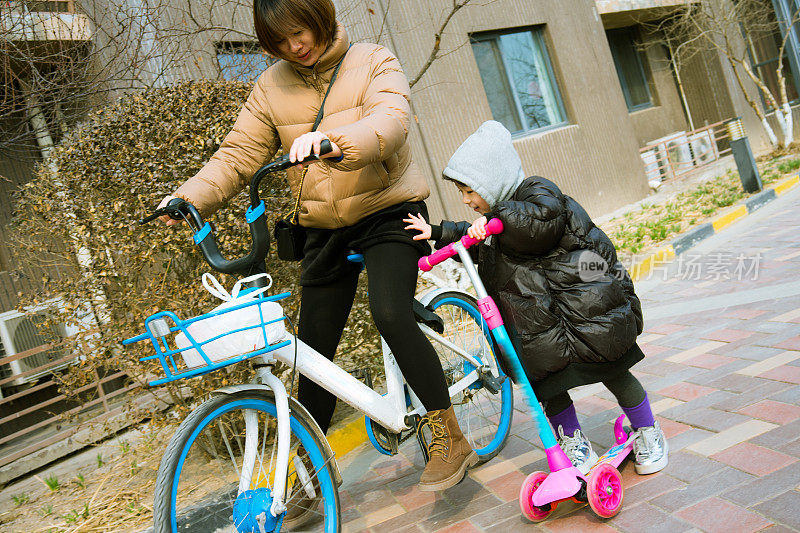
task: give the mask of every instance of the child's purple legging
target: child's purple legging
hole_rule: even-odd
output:
[[[655,422],[646,393],[640,382],[629,371],[625,371],[614,379],[602,382],[615,397],[625,413],[633,429],[652,426]],[[580,427],[573,403],[567,391],[545,402],[545,412],[555,431],[561,425],[565,435],[571,436]]]

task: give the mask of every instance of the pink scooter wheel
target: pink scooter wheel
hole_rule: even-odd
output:
[[[606,463],[598,466],[593,469],[587,483],[587,491],[588,503],[597,515],[604,518],[608,518],[612,517],[618,513],[622,505],[624,493],[621,476],[618,470],[610,464]]]
[[[520,507],[524,515],[530,520],[534,522],[540,522],[546,519],[555,509],[555,505],[551,503],[551,508],[546,511],[532,504],[532,496],[536,489],[540,486],[547,476],[546,472],[537,471],[526,477],[520,489],[519,499]]]

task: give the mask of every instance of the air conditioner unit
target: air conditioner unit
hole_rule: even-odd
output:
[[[718,158],[718,154],[715,141],[710,130],[705,131],[689,135],[689,140],[695,164],[699,166],[714,161]]]
[[[63,324],[51,324],[45,328],[51,331],[42,332],[42,325],[48,321],[47,308],[55,304],[49,306],[36,308],[24,313],[13,311],[0,313],[0,358],[22,353],[50,343],[55,343],[76,333],[76,329]],[[64,358],[67,354],[65,347],[56,347],[0,365],[0,380],[15,376],[20,376],[3,385],[8,386],[22,385],[61,369],[72,363],[75,359],[68,359],[56,365],[46,366],[50,363]]]
[[[648,182],[661,181],[662,177],[662,171],[661,167],[662,165],[659,159],[657,150],[653,148],[640,153],[640,156],[645,166],[645,170]]]
[[[682,174],[688,171],[693,167],[691,150],[689,146],[689,141],[685,131],[679,131],[653,141],[647,144],[653,144],[661,167],[662,174],[664,179],[669,179]]]

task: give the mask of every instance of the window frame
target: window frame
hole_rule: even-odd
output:
[[[614,28],[605,30],[607,40],[617,75],[623,94],[628,112],[631,113],[655,107],[653,93],[651,90],[651,80],[644,66],[642,59],[643,51],[637,49],[637,39],[639,35],[639,29],[635,26],[624,26],[626,27]],[[638,72],[643,80],[645,89],[647,94],[647,102],[641,104],[631,105],[632,99],[630,89],[624,77],[619,63],[615,54],[615,48],[611,43],[609,36],[609,32],[624,33],[628,36],[633,50]]]
[[[480,42],[491,42],[492,46],[496,48],[500,58],[504,77],[504,83],[510,90],[517,115],[517,119],[524,129],[512,133],[512,138],[517,138],[561,128],[570,124],[560,87],[552,65],[551,54],[544,37],[545,25],[536,25],[473,33],[469,35],[469,44]],[[531,128],[528,123],[528,118],[523,111],[521,102],[513,83],[513,74],[508,61],[499,44],[499,40],[501,36],[526,32],[531,34],[534,46],[538,46],[543,59],[549,84],[555,100],[556,108],[562,120],[546,126],[535,128]],[[489,96],[481,78],[481,84],[488,100]],[[480,68],[476,61],[476,66],[480,74]],[[472,56],[475,60],[474,50]]]
[[[232,81],[255,82],[258,77],[257,75],[251,79],[245,79],[242,77],[235,77],[229,78],[225,76],[226,70],[231,67],[223,67],[220,61],[220,56],[251,55],[253,56],[260,55],[264,56],[264,63],[267,68],[273,65],[277,60],[263,51],[257,41],[218,41],[214,43],[215,60],[219,71],[220,80]]]
[[[752,35],[746,31],[744,27],[741,27],[742,36],[746,46],[746,54],[752,70],[765,85],[769,86],[764,78],[761,74],[761,68],[771,64],[773,68],[779,61],[787,63],[784,69],[787,83],[792,85],[797,96],[787,103],[791,106],[800,103],[800,87],[794,77],[789,63],[788,43],[781,58],[777,55],[758,62],[756,61],[755,46]],[[767,113],[771,113],[775,111],[775,107],[767,105],[763,92],[759,89],[757,92],[763,108]],[[781,30],[777,30],[771,33],[771,37],[776,37],[776,48],[781,49],[777,44],[785,38]],[[787,93],[790,87],[787,86]],[[776,97],[780,97],[779,93]]]

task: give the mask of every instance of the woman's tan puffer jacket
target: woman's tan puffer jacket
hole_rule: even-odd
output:
[[[349,40],[342,24],[337,24],[334,40],[313,67],[304,68],[283,60],[270,67],[259,77],[232,130],[206,165],[175,192],[206,214],[212,213],[246,186],[256,170],[272,158],[281,144],[286,152],[297,137],[311,130],[334,69],[347,50],[346,55],[326,102],[323,118],[318,128],[343,150],[344,158],[338,162],[325,161],[310,165],[303,185],[299,221],[304,227],[335,228],[352,225],[369,214],[399,203],[425,199],[430,193],[425,178],[413,163],[407,138],[410,112],[408,83],[397,58],[382,46],[363,43],[353,44],[348,51]],[[287,171],[293,196],[298,194],[301,171],[293,167]]]

